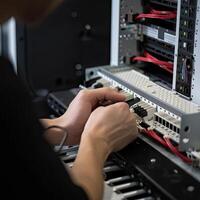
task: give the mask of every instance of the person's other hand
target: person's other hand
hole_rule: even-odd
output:
[[[96,148],[103,149],[98,151],[103,151],[107,155],[112,152],[118,151],[134,140],[137,136],[138,132],[135,118],[134,114],[130,112],[129,107],[126,103],[118,103],[105,107],[100,107],[95,110],[91,115],[85,126],[85,128],[82,137],[83,141],[89,138],[92,143],[98,147]]]
[[[121,94],[117,91],[113,89],[109,88],[100,88],[102,89],[98,89],[90,90],[88,89],[80,91],[79,93],[70,105],[66,113],[62,116],[56,120],[56,124],[58,124],[63,127],[66,127],[69,133],[69,140],[68,140],[70,144],[78,144],[85,125],[93,110],[97,108],[100,104],[105,103],[114,103],[118,102],[125,101],[125,96]],[[95,123],[96,119],[94,119]]]
[[[78,153],[75,161],[71,170],[73,179],[75,183],[85,189],[90,199],[102,199],[103,189],[103,181],[102,170],[105,162],[109,154],[114,151],[118,151],[135,139],[137,135],[137,129],[136,122],[134,114],[130,112],[128,104],[120,102],[122,103],[116,103],[106,107],[102,106],[93,111],[88,120],[86,124],[82,135]]]

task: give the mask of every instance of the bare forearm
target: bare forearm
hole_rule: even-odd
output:
[[[103,173],[102,175],[104,163],[109,153],[107,149],[108,148],[105,148],[104,144],[95,143],[96,139],[88,137],[84,137],[81,142],[78,153],[77,158],[71,171],[72,178],[76,184],[80,186],[86,191],[88,195],[91,200],[98,200],[102,199],[104,185],[103,184]],[[45,128],[56,125],[60,124],[60,119],[55,119],[51,120],[47,119],[42,119],[41,122]],[[50,132],[47,139],[51,144],[55,144],[56,142],[60,142],[59,133],[55,133],[51,134]]]
[[[91,139],[87,139],[83,141],[82,141],[80,146],[78,155],[76,160],[72,169],[72,177],[77,185],[80,185],[87,193],[91,200],[98,200],[102,199],[104,186],[103,183],[103,173],[102,175],[104,163],[108,155],[108,151],[100,144],[95,144],[94,141],[90,140]]]

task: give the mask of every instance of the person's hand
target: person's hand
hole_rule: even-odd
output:
[[[112,152],[119,151],[131,142],[137,137],[138,132],[135,118],[134,114],[130,112],[128,105],[125,103],[118,103],[105,107],[100,107],[95,110],[91,115],[85,126],[85,128],[82,137],[83,142],[89,138],[92,143],[104,151],[104,154],[107,155]]]
[[[56,124],[66,128],[68,130],[69,134],[69,138],[68,140],[70,144],[78,144],[85,125],[93,110],[103,103],[114,103],[118,102],[125,101],[125,96],[121,94],[117,91],[113,89],[109,88],[100,88],[102,89],[88,90],[83,90],[79,92],[79,93],[70,105],[66,113],[62,116],[54,121],[54,124]],[[96,119],[93,120],[96,121]]]
[[[109,154],[114,151],[118,151],[135,139],[137,135],[137,131],[136,122],[134,114],[130,112],[129,107],[126,103],[121,102],[105,107],[100,107],[95,110],[90,116],[85,126],[84,131],[82,135],[78,153],[75,161],[72,168],[72,177],[76,184],[82,187],[87,192],[89,199],[102,199],[103,189],[103,181],[102,170],[105,162]]]

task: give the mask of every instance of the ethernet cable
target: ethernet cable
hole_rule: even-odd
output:
[[[159,66],[160,67],[166,71],[167,71],[172,74],[173,74],[173,63],[165,61],[160,60],[150,54],[146,51],[145,50],[143,58],[142,56],[133,57],[132,61],[139,61],[152,63]]]
[[[137,18],[134,19],[138,20],[145,19],[145,18],[154,19],[160,19],[164,20],[175,19],[177,15],[177,13],[172,11],[161,11],[153,9],[151,9],[150,13],[142,13],[135,17]]]
[[[170,140],[170,138],[166,136],[163,137],[163,138],[159,136],[158,135],[155,131],[146,129],[140,127],[140,129],[139,129],[141,133],[144,133],[150,137],[154,139],[165,147],[169,149],[172,153],[179,157],[180,159],[189,164],[192,164],[192,160],[186,156],[175,147]]]

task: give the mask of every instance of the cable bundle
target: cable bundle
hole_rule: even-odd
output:
[[[170,72],[168,73],[173,73],[173,63],[165,61],[162,61],[156,58],[147,52],[145,50],[144,55],[144,57],[138,56],[139,57],[135,57],[134,56],[133,61],[139,61],[152,63],[159,66],[160,67],[166,71]]]
[[[143,129],[143,133],[144,133],[150,137],[154,139],[164,146],[165,147],[169,149],[173,153],[180,158],[185,162],[189,164],[192,164],[192,160],[186,156],[184,155],[180,152],[179,151],[171,142],[170,138],[165,137],[163,138],[159,136],[158,135],[155,131],[151,130]]]
[[[172,11],[161,11],[153,9],[149,12],[151,13],[142,13],[138,15],[135,19],[138,20],[147,18],[152,19],[160,19],[164,20],[175,19],[177,15],[177,13]]]

